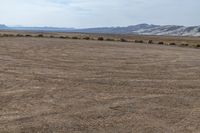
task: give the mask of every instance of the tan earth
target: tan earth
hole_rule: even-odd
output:
[[[22,38],[9,37],[0,39],[0,133],[200,133],[200,49],[155,45],[116,42],[96,41],[73,40],[42,38]]]

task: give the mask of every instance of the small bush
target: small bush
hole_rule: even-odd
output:
[[[100,41],[103,41],[105,39],[102,37],[98,37],[99,42]]]
[[[51,38],[55,38],[55,36],[51,35],[52,36],[48,36]]]
[[[9,37],[14,37],[16,35],[11,34],[8,34]]]
[[[6,34],[1,35],[4,37],[5,37],[9,36]]]
[[[121,38],[120,41],[123,42],[127,42],[127,40],[123,38]]]
[[[58,38],[65,39],[70,39],[70,37],[66,36],[61,36]]]
[[[159,42],[157,43],[163,45],[165,43],[163,42]]]
[[[176,43],[169,43],[169,45],[176,45]]]
[[[25,35],[25,37],[32,37],[32,35],[27,35],[29,34]]]
[[[67,37],[61,36],[58,38],[65,39]]]
[[[4,37],[14,37],[16,35],[10,34],[4,34],[0,36]]]
[[[82,39],[86,40],[90,40],[90,37],[85,37]]]
[[[114,39],[108,38],[107,37],[106,41],[116,41]]]
[[[189,46],[189,44],[183,43],[182,42],[181,46]]]
[[[74,36],[73,35],[72,39],[80,39],[78,37]]]
[[[36,36],[38,37],[44,37],[44,35],[43,34],[39,34],[39,35]]]
[[[153,40],[148,40],[148,44],[153,44]]]
[[[70,39],[70,37],[69,36],[65,36],[65,39]]]
[[[200,44],[196,44],[195,46],[196,48],[200,48]]]
[[[143,43],[143,40],[135,40],[135,43]]]
[[[17,34],[16,37],[23,37],[25,35],[19,34]]]

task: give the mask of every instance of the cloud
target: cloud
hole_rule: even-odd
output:
[[[195,25],[199,24],[200,20],[199,14],[200,10],[198,6],[200,2],[199,0],[153,0],[149,1],[145,0],[0,0],[0,23],[3,23],[11,25],[41,26],[48,26],[71,27],[88,27],[111,26],[123,26],[141,23],[168,24]]]

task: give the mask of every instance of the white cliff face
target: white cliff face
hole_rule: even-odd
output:
[[[200,26],[187,27],[183,26],[178,26],[172,25],[162,26],[156,25],[152,26],[150,24],[148,29],[148,27],[141,27],[141,28],[137,30],[133,30],[133,32],[132,33],[148,35],[164,35],[181,36],[200,36]]]

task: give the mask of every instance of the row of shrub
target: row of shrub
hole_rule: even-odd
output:
[[[162,42],[158,42],[157,44],[164,45],[179,46],[186,47],[193,47],[200,48],[200,44],[190,45],[187,43],[185,43],[177,44],[173,42],[167,43]],[[155,44],[155,43],[154,42],[154,44]]]
[[[200,44],[192,45],[187,44],[189,43],[185,43],[177,44],[173,42],[167,43],[165,43],[161,41],[157,42],[153,42],[153,40],[148,40],[147,43],[150,44],[155,44],[164,45],[177,46],[189,47],[189,46],[193,47],[191,46],[198,48],[200,48]],[[144,41],[140,40],[135,40],[135,43],[146,43]]]
[[[103,37],[99,37],[95,39],[88,36],[81,38],[82,37],[72,36],[73,37],[65,36],[57,36],[49,35],[51,36],[46,36],[42,34],[35,35],[25,34],[26,35],[22,34],[8,34],[4,33],[6,34],[0,34],[0,37],[39,37],[43,38],[41,37],[54,38],[69,39],[79,39],[88,40],[92,40],[107,41],[116,41],[115,39],[111,38],[106,38],[106,39]],[[125,42],[129,42],[125,39],[122,38],[118,41]]]
[[[14,37],[16,35],[10,34],[0,34],[0,37]]]
[[[44,35],[43,34],[39,34],[35,36],[28,34],[25,35],[21,34],[0,34],[0,37],[44,37]]]
[[[198,48],[200,48],[200,44],[192,45],[186,44],[188,43],[177,44],[173,42],[167,43],[161,42],[163,41],[158,42],[154,42],[153,40],[144,41],[142,40],[138,40],[130,41],[123,38],[121,38],[118,40],[116,40],[112,38],[106,38],[106,39],[103,37],[99,37],[95,39],[88,36],[83,37],[81,38],[82,37],[72,36],[73,37],[65,36],[55,36],[51,35],[49,36],[45,36],[42,34],[35,35],[25,34],[27,35],[21,34],[8,34],[4,33],[6,34],[0,34],[0,37],[37,37],[44,38],[42,37],[53,38],[69,39],[76,39],[91,40],[106,41],[113,41],[128,42],[142,43],[153,44],[165,45],[178,46],[188,47],[191,46]]]

